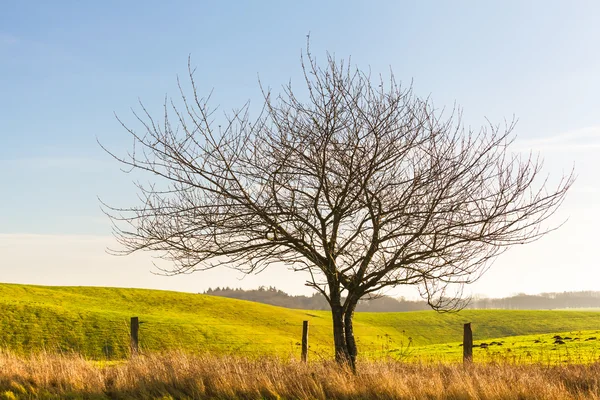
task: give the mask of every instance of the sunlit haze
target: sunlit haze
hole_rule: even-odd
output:
[[[535,243],[514,247],[497,259],[486,274],[466,292],[496,297],[514,294],[600,289],[600,265],[597,258],[600,216],[600,1],[407,2],[403,1],[362,2],[356,1],[333,2],[147,1],[134,6],[132,2],[7,1],[3,2],[0,12],[0,248],[1,256],[0,282],[52,285],[89,285],[150,288],[197,292],[218,286],[255,288],[261,285],[273,286],[293,294],[312,294],[304,284],[307,277],[276,266],[258,275],[245,277],[233,270],[222,269],[176,277],[157,276],[150,253],[117,258],[104,252],[107,247],[116,247],[109,220],[101,211],[98,197],[113,205],[132,206],[137,200],[132,178],[98,146],[97,140],[121,155],[131,147],[131,140],[114,115],[135,126],[135,118],[131,113],[141,99],[151,112],[160,114],[165,95],[177,97],[177,76],[185,79],[189,55],[200,90],[207,94],[213,89],[213,104],[223,111],[241,107],[248,99],[253,106],[261,101],[259,82],[277,92],[282,84],[302,85],[300,55],[310,32],[312,55],[323,61],[327,51],[375,74],[393,72],[397,80],[412,86],[417,95],[430,97],[437,108],[462,106],[464,123],[474,129],[490,120],[495,125],[518,118],[512,151],[542,156],[550,187],[574,168],[577,179],[551,224],[564,226]],[[414,289],[389,289],[386,294],[416,297]]]

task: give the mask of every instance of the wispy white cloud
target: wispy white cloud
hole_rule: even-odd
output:
[[[600,147],[600,126],[595,126],[567,132],[551,136],[532,139],[517,140],[515,143],[515,149],[519,151],[534,151],[551,152],[558,151],[562,152],[569,151],[597,151]]]
[[[5,166],[17,168],[31,168],[35,169],[62,168],[84,168],[84,169],[105,167],[110,165],[108,162],[100,160],[80,157],[22,157],[20,158],[0,159],[0,166]]]
[[[0,45],[9,46],[15,45],[19,43],[19,39],[15,36],[8,34],[0,33]]]
[[[573,191],[585,194],[600,194],[600,186],[584,185],[580,186],[574,186],[572,190]]]
[[[0,51],[6,55],[14,53],[8,60],[14,59],[32,62],[39,62],[41,59],[46,69],[55,68],[65,68],[66,65],[74,68],[73,71],[77,68],[83,68],[81,56],[67,48],[63,44],[45,40],[42,38],[33,39],[28,37],[18,36],[5,32],[0,32]]]
[[[170,277],[159,276],[151,273],[156,271],[153,262],[166,267],[170,265],[165,261],[153,259],[150,253],[138,253],[125,257],[116,257],[106,253],[106,248],[119,248],[114,238],[108,235],[54,235],[26,234],[0,234],[0,253],[2,257],[0,264],[0,280],[4,282],[38,284],[42,285],[136,287],[173,290],[192,292],[200,292],[209,288],[228,284],[248,289],[260,286],[274,286],[293,294],[309,294],[310,290],[304,286],[304,277],[285,268],[273,267],[268,274],[252,275],[240,280],[243,275],[237,271],[225,268],[212,270],[195,274]]]
[[[49,244],[55,245],[58,243],[68,244],[79,243],[93,243],[106,244],[115,238],[109,235],[86,235],[64,234],[46,234],[24,233],[0,233],[0,249],[5,243],[8,247],[8,244],[13,245],[16,243],[23,243],[27,242],[32,243],[39,243],[43,242]]]

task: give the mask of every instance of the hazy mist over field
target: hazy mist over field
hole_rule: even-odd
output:
[[[513,1],[492,3],[462,1],[433,3],[384,1],[374,6],[359,1],[282,3],[278,2],[144,2],[144,8],[111,0],[100,3],[34,2],[5,2],[0,12],[0,180],[2,184],[0,199],[0,282],[52,285],[85,285],[151,288],[198,292],[217,286],[245,287],[273,286],[293,294],[312,294],[303,284],[306,277],[282,268],[271,268],[257,276],[242,277],[239,272],[223,269],[175,277],[154,276],[150,254],[116,257],[105,254],[105,247],[115,247],[109,219],[101,213],[98,197],[114,205],[128,206],[137,199],[132,175],[121,173],[120,166],[98,146],[97,140],[121,155],[130,147],[130,140],[112,113],[134,125],[130,109],[141,99],[151,112],[160,114],[165,94],[177,96],[177,74],[185,78],[188,54],[196,71],[200,91],[214,90],[214,102],[223,112],[243,105],[246,100],[260,104],[258,78],[277,92],[282,84],[301,82],[300,53],[310,32],[312,54],[322,61],[327,50],[339,57],[352,56],[352,62],[376,75],[393,69],[398,82],[413,83],[416,94],[431,97],[437,108],[462,106],[465,126],[478,127],[489,119],[494,125],[518,117],[513,151],[542,156],[551,184],[574,168],[578,178],[551,224],[566,222],[560,229],[532,244],[514,247],[498,259],[488,272],[466,291],[498,297],[520,292],[531,293],[600,289],[600,266],[596,255],[600,217],[600,67],[600,1]],[[415,289],[396,288],[385,293],[416,298]]]

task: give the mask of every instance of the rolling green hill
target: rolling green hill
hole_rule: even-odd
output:
[[[19,352],[45,351],[74,351],[96,359],[115,359],[126,357],[129,352],[129,321],[132,316],[140,317],[140,345],[143,350],[155,351],[173,349],[183,349],[190,352],[237,353],[247,355],[277,354],[281,356],[298,355],[303,320],[310,320],[310,350],[314,357],[329,357],[332,353],[331,323],[328,312],[295,310],[244,301],[204,295],[153,290],[89,287],[53,287],[7,284],[0,284],[0,346]],[[355,326],[360,352],[364,355],[392,354],[401,348],[426,346],[436,353],[436,345],[461,341],[463,322],[472,322],[475,340],[522,335],[548,334],[554,332],[585,331],[600,329],[600,313],[583,311],[534,311],[464,310],[459,313],[441,314],[430,311],[395,313],[356,313]]]

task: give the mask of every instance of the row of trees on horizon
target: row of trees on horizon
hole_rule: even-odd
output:
[[[577,291],[575,292],[561,292],[543,293],[535,295],[519,294],[502,298],[490,298],[478,296],[470,301],[465,308],[470,309],[551,309],[574,308],[600,308],[600,291]],[[210,288],[203,293],[205,294],[251,301],[294,309],[323,310],[329,310],[329,305],[324,297],[319,293],[315,293],[311,296],[297,295],[290,295],[283,291],[271,286],[269,287],[262,286],[257,289],[245,290],[240,288],[218,287],[214,289]],[[396,298],[388,296],[382,296],[377,298],[360,300],[355,311],[362,312],[395,312],[427,310],[431,309],[425,301],[409,300],[402,297]]]

